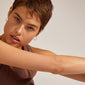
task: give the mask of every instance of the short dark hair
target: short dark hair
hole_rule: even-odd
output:
[[[37,13],[41,21],[41,25],[39,33],[42,29],[43,29],[48,22],[52,15],[53,6],[51,0],[15,0],[13,4],[13,10],[18,7],[21,6],[25,6],[29,9],[30,9],[33,14],[34,12]]]

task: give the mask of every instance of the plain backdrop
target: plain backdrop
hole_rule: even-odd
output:
[[[47,25],[46,25],[45,29],[37,38],[37,40],[33,40],[30,44],[31,45],[40,48],[49,50],[59,55],[67,55],[85,57],[85,0],[52,0],[54,6],[53,15],[51,19]],[[60,75],[56,75],[46,72],[38,72],[34,78],[35,84],[36,85],[85,85],[85,83],[70,79],[71,78],[64,77]],[[3,32],[4,25],[7,19],[7,15],[8,11],[14,0],[0,0],[0,34],[4,33]]]

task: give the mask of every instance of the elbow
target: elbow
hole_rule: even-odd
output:
[[[56,61],[56,59],[54,59],[53,67],[51,73],[55,74],[59,74],[63,73],[64,68],[62,62],[63,61],[58,60],[60,61]]]
[[[63,72],[63,68],[60,64],[59,66],[57,65],[56,65],[51,73],[56,74],[62,74]]]
[[[55,67],[51,73],[54,74],[61,74],[63,70],[62,69],[61,67],[57,67],[56,69]]]

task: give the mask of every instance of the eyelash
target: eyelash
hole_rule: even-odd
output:
[[[27,27],[28,30],[32,30],[33,32],[34,28],[32,27]]]
[[[15,19],[17,22],[21,22],[20,21],[18,17],[15,17]]]

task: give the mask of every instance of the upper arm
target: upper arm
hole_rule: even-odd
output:
[[[51,55],[49,56],[53,55],[51,56],[55,55],[56,55],[56,54],[48,50],[41,49],[39,48],[31,47],[34,53],[36,53],[44,55]]]

